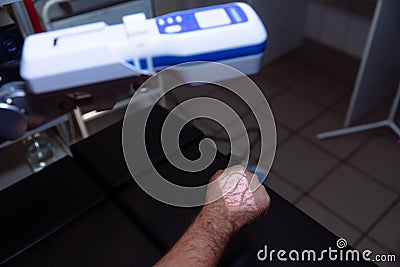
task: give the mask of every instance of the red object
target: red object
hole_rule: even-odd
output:
[[[32,0],[24,0],[24,3],[28,13],[32,25],[35,33],[38,33],[43,32],[43,28],[42,27],[35,7]]]

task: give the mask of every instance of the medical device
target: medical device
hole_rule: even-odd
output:
[[[220,62],[236,68],[249,75],[256,73],[259,69],[267,38],[267,33],[262,22],[254,10],[247,4],[238,2],[172,13],[147,20],[143,13],[123,17],[123,24],[109,25],[101,22],[28,36],[25,40],[21,61],[20,73],[26,84],[12,84],[0,89],[0,136],[9,139],[16,139],[26,131],[68,112],[77,106],[91,102],[97,110],[110,109],[115,103],[117,95],[139,85],[158,70],[181,63],[193,62],[188,68],[201,71],[205,61]],[[208,69],[207,73],[214,75],[210,80],[222,80],[232,78],[219,75]],[[184,82],[187,73],[184,68],[178,75]]]

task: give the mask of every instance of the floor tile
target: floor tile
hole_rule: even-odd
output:
[[[344,117],[345,117],[346,114],[348,110],[350,104],[350,100],[351,96],[350,95],[346,97],[337,102],[331,109],[334,112]]]
[[[302,196],[303,192],[297,188],[290,184],[282,178],[272,172],[270,172],[267,177],[265,184],[291,203],[293,203]]]
[[[287,138],[289,138],[291,135],[290,131],[284,128],[284,127],[277,124],[276,126],[277,136],[277,142],[280,143],[284,142]]]
[[[311,40],[307,38],[304,42],[304,45],[293,51],[290,55],[291,58],[301,61],[307,65],[323,71],[328,74],[332,75],[339,80],[348,83],[351,87],[354,83],[358,72],[360,60],[356,58],[350,56],[340,51]]]
[[[284,87],[278,84],[267,79],[266,76],[261,73],[249,77],[258,85],[259,89],[260,88],[267,99],[268,100],[270,100],[277,95],[284,91]]]
[[[333,211],[342,216],[346,220],[364,231],[368,230],[375,222],[394,201],[397,196],[389,190],[350,167],[346,165],[342,165],[338,169],[328,176],[326,180],[311,192],[311,196],[313,197]]]
[[[387,127],[379,129],[376,132],[377,135],[382,137],[389,141],[390,142],[394,144],[400,145],[400,138],[394,131]]]
[[[249,129],[248,134],[249,138],[249,142],[251,142],[251,150],[249,162],[252,164],[256,164],[259,162],[263,165],[260,159],[261,144],[260,133],[257,129],[259,128],[254,116],[251,114],[247,114],[242,120],[246,128]],[[235,139],[235,141],[238,145],[239,149],[237,150],[240,151],[234,155],[244,158],[248,150],[245,146],[245,140],[248,136],[240,134],[240,129],[238,123],[233,123],[227,127],[232,128],[232,135]],[[217,147],[220,148],[220,151],[226,154],[231,153],[231,149],[230,144],[227,140],[228,140],[228,136],[225,130],[223,130],[214,135],[217,140]],[[279,125],[275,121],[276,133],[276,138],[277,145],[285,141],[291,136],[291,132],[284,127]]]
[[[336,55],[338,51],[327,46],[313,40],[306,38],[301,46],[292,51],[289,55],[290,57],[303,63],[303,64],[310,65],[317,68],[324,64],[326,57],[333,57],[329,54]]]
[[[378,136],[373,138],[361,149],[349,159],[349,163],[359,168],[378,179],[384,183],[400,192],[400,155],[400,146],[381,137]]]
[[[300,133],[304,137],[320,147],[327,150],[336,156],[342,159],[347,157],[365,142],[367,138],[371,135],[371,131],[342,136],[321,140],[317,139],[316,134],[323,133],[329,131],[341,129],[343,128],[344,118],[338,115],[331,112],[326,112],[320,117],[316,120],[304,128]]]
[[[375,262],[378,266],[383,267],[399,267],[400,265],[400,256],[395,254],[388,249],[379,244],[368,236],[361,240],[361,241],[356,247],[361,253],[365,250],[369,250],[372,252],[371,259],[374,260],[377,255],[395,255],[396,257],[396,261],[394,262]]]
[[[349,244],[354,245],[357,240],[362,236],[362,231],[350,225],[336,216],[313,200],[309,197],[304,197],[296,206],[308,215],[338,236],[338,238],[345,238]]]
[[[169,101],[171,111],[174,107],[174,112],[180,117],[188,121],[195,118],[192,123],[206,134],[204,135],[215,135],[223,130],[222,126],[225,126],[231,124],[238,119],[243,119],[251,110],[240,98],[233,93],[220,87],[212,85],[205,86],[192,86],[180,87],[174,92],[175,96],[171,96]],[[217,103],[213,104],[203,98],[211,98],[214,102],[218,101],[223,103],[227,106],[225,110],[224,106]],[[261,102],[255,102],[253,106],[257,107]],[[212,121],[220,121],[218,123]],[[186,92],[190,90],[193,92]],[[184,92],[183,95],[179,93]]]
[[[310,39],[306,38],[303,43],[303,45],[292,51],[289,55],[289,57],[299,61],[306,65],[310,65],[317,69],[321,69],[322,66],[328,63],[330,58],[334,58],[340,54],[340,51],[332,48]]]
[[[246,76],[219,82],[225,87],[218,90],[213,91],[213,96],[218,98],[222,100],[226,99],[229,102],[225,102],[233,105],[232,107],[243,109],[247,108],[247,112],[249,109],[253,109],[262,104],[265,104],[268,100],[266,97],[267,94],[264,94],[263,89],[267,91],[272,90],[277,90],[279,91],[283,89],[264,79],[258,83],[254,82],[251,78]]]
[[[296,136],[294,136],[278,147],[275,159],[273,166],[273,170],[278,174],[286,178],[295,185],[305,191],[307,191],[334,167],[338,164],[337,160],[303,140]]]
[[[291,92],[286,92],[271,101],[271,105],[272,111],[276,120],[288,128],[294,131],[298,130],[317,116],[321,113],[322,107],[319,106],[306,99]]]
[[[352,87],[354,86],[359,70],[360,60],[354,57],[352,57],[340,51],[338,55],[331,58],[327,58],[327,62],[322,67],[322,71],[326,72],[326,73],[331,75],[341,81],[346,82]]]
[[[244,136],[235,136],[234,135],[232,139],[229,139],[228,135],[223,133],[220,133],[215,136],[215,138],[212,138],[216,144],[218,151],[219,151],[225,155],[233,154],[237,157],[242,159],[242,161],[247,161],[248,158],[249,157],[251,157],[251,153],[250,144],[248,148],[245,144],[245,143],[244,139],[248,137]],[[250,158],[248,161],[252,163],[254,163]],[[257,158],[254,158],[254,160],[258,160],[258,156]]]
[[[233,131],[233,136],[237,137],[235,141],[238,146],[239,150],[243,152],[247,152],[250,147],[251,151],[251,161],[254,165],[254,160],[257,162],[265,161],[270,163],[273,160],[275,147],[277,142],[277,132],[273,129],[276,128],[275,121],[269,109],[260,107],[258,109],[254,110],[254,114],[250,113],[242,120],[247,130],[246,136],[240,133],[240,127],[238,123],[230,125],[228,125],[227,129]],[[261,140],[263,145],[263,151],[264,155],[270,155],[266,158],[260,158],[261,146]],[[247,137],[249,140],[249,148],[245,146],[245,140]],[[254,115],[256,113],[260,121],[257,121]],[[261,128],[266,130],[262,132],[258,129],[260,129]],[[260,126],[264,123],[264,127]]]
[[[373,228],[369,235],[399,255],[400,255],[400,226],[399,228],[400,220],[400,203],[398,203],[382,220],[378,225]]]
[[[222,149],[220,151],[226,154],[231,153],[244,159],[246,159],[249,152],[251,153],[251,157],[249,161],[254,164],[254,161],[264,161],[268,162],[267,158],[260,159],[260,151],[261,145],[260,141],[264,139],[265,145],[264,149],[265,153],[273,152],[273,150],[276,145],[275,133],[273,129],[275,126],[274,119],[267,108],[260,107],[254,110],[254,113],[250,113],[245,116],[239,121],[234,121],[230,124],[224,125],[226,130],[220,132],[215,136],[217,141],[223,140],[223,142],[217,143],[217,147]],[[262,136],[259,130],[259,125],[254,114],[258,114],[267,125],[263,129],[271,129],[271,131],[266,131],[266,135]],[[242,124],[247,129],[242,129]],[[228,133],[230,133],[230,140],[228,134]],[[269,158],[274,156],[270,156]]]
[[[322,105],[329,107],[331,106],[347,95],[351,93],[351,87],[344,83],[338,81],[330,76],[320,72],[314,74],[306,79],[293,86],[292,90],[293,90]]]
[[[222,88],[218,88],[217,90],[213,90],[208,96],[216,99],[222,102],[227,105],[231,108],[240,116],[244,115],[250,112],[251,110],[241,98],[234,93]],[[253,104],[254,108],[258,106],[261,102],[257,100],[256,99],[256,103]],[[205,106],[204,109],[207,109],[207,106]],[[218,110],[215,111],[218,112]]]
[[[283,57],[275,61],[263,68],[260,73],[269,80],[270,80],[286,88],[291,86],[295,84],[305,78],[315,70],[309,67],[308,67],[303,64],[296,61],[292,60],[287,57]]]

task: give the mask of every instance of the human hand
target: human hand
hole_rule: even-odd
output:
[[[266,212],[270,204],[270,198],[265,189],[260,183],[257,175],[249,172],[243,166],[237,165],[224,170],[221,170],[214,174],[207,189],[206,201],[208,204],[203,209],[203,213],[214,218],[221,218],[221,222],[226,226],[231,227],[232,231],[236,232],[243,226],[256,220]],[[222,195],[218,200],[211,202],[210,201],[215,199]]]

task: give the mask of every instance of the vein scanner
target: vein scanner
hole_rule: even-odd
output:
[[[248,75],[256,73],[259,69],[267,38],[267,33],[262,22],[256,13],[247,3],[231,3],[220,5],[172,13],[155,18],[147,19],[143,13],[136,14],[123,17],[123,23],[115,25],[109,25],[101,22],[28,36],[25,42],[21,62],[21,75],[28,84],[28,90],[34,94],[44,94],[56,91],[145,74],[151,74],[160,69],[181,63],[197,61],[209,61],[225,63],[238,69]],[[201,67],[202,63],[192,64],[191,68]],[[217,77],[221,80],[228,77]],[[186,74],[183,70],[182,79]]]

